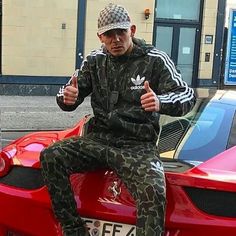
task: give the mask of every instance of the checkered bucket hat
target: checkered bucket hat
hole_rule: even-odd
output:
[[[107,6],[100,12],[98,20],[98,34],[100,35],[109,30],[116,29],[128,29],[131,25],[129,14],[127,10],[123,7],[122,6],[110,3],[108,6]]]

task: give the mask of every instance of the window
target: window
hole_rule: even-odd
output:
[[[160,122],[161,120],[162,127],[158,145],[159,151],[162,158],[172,158],[187,161],[204,161],[226,150],[229,139],[233,121],[234,111],[230,105],[211,102],[204,100],[199,100],[196,106],[190,113],[183,117],[174,117],[162,116]]]
[[[185,20],[199,21],[200,5],[201,0],[173,0],[157,0],[156,5],[156,18],[168,19]]]

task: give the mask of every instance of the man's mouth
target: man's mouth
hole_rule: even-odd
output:
[[[119,50],[123,48],[122,46],[114,46],[113,45],[112,50]]]

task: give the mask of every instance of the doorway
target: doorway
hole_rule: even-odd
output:
[[[183,80],[189,85],[193,87],[197,86],[198,73],[199,65],[200,43],[201,39],[201,23],[203,7],[203,0],[189,0],[187,5],[185,0],[176,0],[173,4],[173,1],[169,0],[156,0],[155,16],[154,29],[153,39],[153,43],[158,49],[163,51],[167,53],[171,58],[182,75]]]
[[[195,83],[192,81],[197,79],[198,69],[198,52],[199,44],[196,42],[200,42],[200,31],[199,27],[195,26],[191,26],[180,24],[171,24],[159,23],[156,29],[154,42],[156,47],[160,50],[164,51],[171,57],[177,68],[181,72],[183,79],[187,84],[192,86]]]

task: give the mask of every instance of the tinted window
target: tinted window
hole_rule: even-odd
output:
[[[203,161],[208,159],[225,150],[229,139],[229,135],[233,119],[234,111],[232,106],[218,103],[210,103],[206,100],[199,100],[193,111],[184,117],[174,118],[165,116],[161,118],[162,126],[159,143],[159,150],[161,154],[161,157],[178,158],[176,159],[186,160]]]

